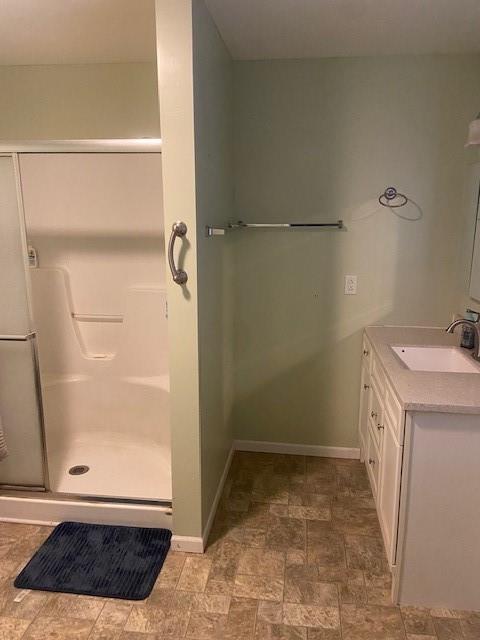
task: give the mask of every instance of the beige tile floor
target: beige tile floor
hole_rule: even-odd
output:
[[[13,587],[13,578],[49,533],[49,528],[0,523],[0,640],[178,640],[182,638],[205,640],[469,640],[480,639],[480,613],[393,607],[390,602],[390,578],[380,536],[380,531],[365,471],[359,461],[351,461],[266,454],[240,453],[235,456],[205,556],[170,552],[150,598],[141,603],[29,591],[19,602],[20,592]]]

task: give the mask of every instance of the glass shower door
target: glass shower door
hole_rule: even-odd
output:
[[[0,450],[0,486],[40,489],[45,487],[45,472],[44,465],[40,389],[38,382],[35,352],[35,336],[32,332],[29,308],[25,233],[16,176],[16,159],[11,155],[0,156],[0,426],[6,446],[6,457]]]

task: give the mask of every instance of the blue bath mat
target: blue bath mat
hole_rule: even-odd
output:
[[[71,522],[63,522],[57,526],[15,580],[14,585],[18,588],[137,600],[145,599],[151,591],[170,547],[171,532],[165,529],[105,525]]]

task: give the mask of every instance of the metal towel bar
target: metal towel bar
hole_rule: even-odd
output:
[[[235,223],[229,223],[228,227],[229,229],[252,228],[281,229],[299,228],[308,229],[322,228],[343,229],[344,227],[343,220],[339,220],[335,222],[313,223],[246,223],[242,221],[239,221]]]
[[[228,223],[227,228],[210,226],[206,226],[206,236],[211,237],[219,235],[224,235],[227,231],[241,229],[301,229],[305,230],[326,229],[346,230],[343,220],[339,220],[334,222],[310,223],[312,222],[304,223],[295,222],[285,223],[248,223],[241,221]]]

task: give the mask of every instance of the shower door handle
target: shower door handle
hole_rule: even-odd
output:
[[[188,279],[187,273],[183,270],[176,267],[173,254],[174,250],[175,241],[177,237],[184,237],[187,232],[187,227],[185,223],[180,221],[178,221],[173,224],[168,246],[168,260],[173,280],[177,284],[182,285],[186,283]]]

